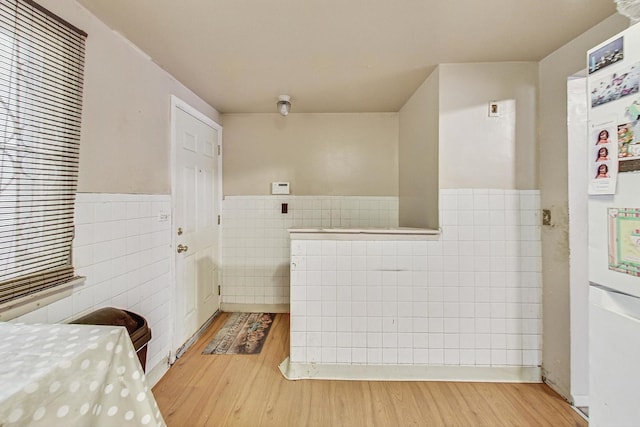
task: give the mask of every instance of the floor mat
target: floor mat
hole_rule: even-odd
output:
[[[203,351],[203,354],[256,354],[260,353],[266,339],[271,326],[275,317],[274,313],[233,313],[227,320],[225,324]]]

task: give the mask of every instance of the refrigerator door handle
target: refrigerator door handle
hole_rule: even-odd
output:
[[[639,299],[640,299],[640,298],[634,295],[603,285],[594,282],[590,282],[590,286],[594,288],[600,289],[606,292],[608,292],[621,295],[632,298]]]

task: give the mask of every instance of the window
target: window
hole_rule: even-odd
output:
[[[67,287],[76,280],[71,257],[71,246],[74,230],[73,217],[78,168],[81,120],[85,33],[55,16],[30,0],[3,0],[0,4],[0,310],[40,295]]]

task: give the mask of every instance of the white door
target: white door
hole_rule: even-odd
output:
[[[173,139],[175,158],[173,175],[174,231],[173,245],[175,264],[175,318],[174,349],[178,348],[188,341],[198,330],[219,308],[218,276],[219,252],[219,231],[218,218],[220,202],[219,149],[221,138],[221,127],[182,102],[174,98],[172,103]]]

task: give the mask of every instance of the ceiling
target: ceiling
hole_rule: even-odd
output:
[[[397,112],[416,89],[439,63],[515,61],[537,61],[617,11],[612,0],[240,0],[77,0],[85,7],[148,54],[151,58],[221,113],[275,112],[278,94],[289,94],[292,98],[292,112]]]

